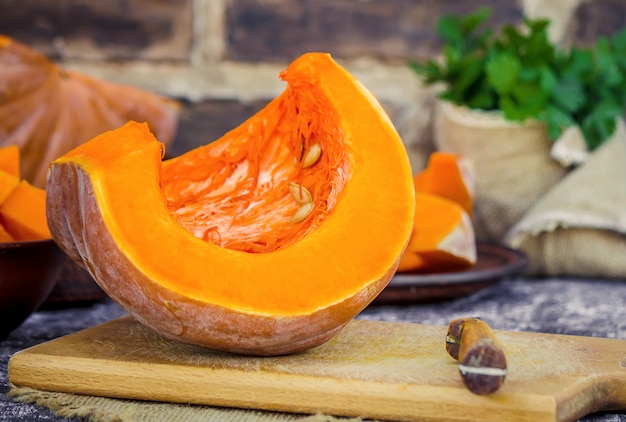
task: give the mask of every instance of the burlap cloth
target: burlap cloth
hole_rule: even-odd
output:
[[[35,404],[49,408],[59,417],[66,418],[82,418],[90,421],[105,422],[133,422],[137,421],[166,422],[177,421],[194,422],[207,421],[244,422],[248,421],[265,422],[298,421],[303,422],[359,422],[362,418],[345,418],[319,414],[313,415],[307,415],[272,412],[257,410],[234,409],[206,406],[118,399],[53,392],[49,392],[25,387],[17,387],[12,384],[8,395],[15,401]]]
[[[522,124],[506,121],[498,113],[477,111],[455,106],[448,102],[441,101],[436,104],[434,127],[434,143],[438,150],[455,153],[467,158],[473,165],[475,173],[475,194],[472,221],[478,241],[501,242],[509,230],[530,208],[537,199],[546,193],[565,175],[567,170],[550,158],[550,143],[543,124],[533,121]]]
[[[539,200],[511,229],[505,239],[509,245],[524,250],[530,257],[529,273],[535,274],[591,276],[626,278],[626,132],[621,120],[615,135],[588,157],[587,161],[572,171]]]
[[[613,137],[597,150],[587,156],[584,162],[573,167],[563,166],[551,157],[552,142],[547,139],[543,124],[536,122],[518,124],[505,121],[497,114],[472,111],[441,102],[437,106],[433,139],[438,149],[458,153],[473,161],[476,174],[476,189],[473,222],[478,240],[504,243],[524,251],[529,257],[528,274],[626,278],[626,133],[622,119]]]

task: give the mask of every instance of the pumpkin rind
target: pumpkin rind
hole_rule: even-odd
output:
[[[283,75],[290,92],[298,91],[303,110],[311,92],[334,107],[346,156],[345,182],[332,208],[317,224],[284,247],[259,253],[253,253],[220,246],[198,238],[184,228],[168,206],[168,198],[163,190],[164,174],[185,165],[185,155],[162,163],[163,150],[146,126],[132,122],[117,130],[103,134],[53,162],[48,177],[48,220],[54,239],[65,252],[88,269],[105,292],[141,322],[167,337],[215,349],[246,354],[273,355],[292,353],[319,345],[333,336],[380,293],[392,277],[410,236],[415,202],[410,165],[402,142],[390,121],[371,94],[327,54],[309,53],[294,61]],[[285,92],[241,127],[270,118],[272,107],[285,99]],[[217,149],[230,144],[218,141],[213,148]]]

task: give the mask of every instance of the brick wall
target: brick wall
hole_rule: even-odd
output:
[[[432,148],[429,125],[432,105],[432,90],[422,86],[405,65],[407,59],[421,59],[439,54],[440,45],[432,27],[441,13],[466,13],[482,5],[491,6],[495,12],[491,23],[520,22],[523,15],[549,17],[553,20],[551,37],[559,42],[584,44],[626,26],[626,2],[622,0],[479,0],[84,0],[0,0],[0,33],[13,37],[38,49],[65,66],[116,82],[132,84],[181,99],[185,105],[178,136],[169,154],[175,154],[217,138],[255,112],[284,88],[277,74],[294,58],[306,51],[328,51],[368,86],[387,110],[408,147],[413,166],[419,169]]]

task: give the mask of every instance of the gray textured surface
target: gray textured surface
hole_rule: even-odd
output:
[[[626,339],[626,280],[550,279],[516,279],[505,281],[469,296],[446,302],[416,305],[379,305],[368,308],[358,317],[363,319],[393,321],[402,321],[436,325],[447,325],[452,318],[474,316],[483,318],[495,329],[499,329],[592,336]],[[19,328],[0,344],[0,421],[68,421],[55,417],[48,409],[14,403],[6,396],[7,382],[6,365],[11,355],[18,350],[113,319],[125,313],[108,299],[88,307],[40,311],[34,314]],[[626,422],[626,409],[622,412],[595,414],[584,418],[584,422]]]

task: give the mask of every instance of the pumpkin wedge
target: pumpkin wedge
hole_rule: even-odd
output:
[[[12,192],[18,185],[20,181],[19,177],[15,176],[14,175],[0,169],[0,207],[3,202],[7,199]]]
[[[46,194],[45,190],[33,186],[25,180],[21,180],[4,201],[0,205],[0,216],[7,232],[17,241],[38,240],[51,238],[51,234],[48,228],[46,216]]]
[[[16,145],[21,153],[21,176],[34,185],[44,189],[49,162],[78,145],[105,131],[118,127],[130,120],[147,121],[162,141],[167,144],[173,141],[176,131],[180,106],[176,101],[130,85],[115,84],[74,71],[64,69],[34,49],[11,38],[0,35],[0,146]]]
[[[0,170],[7,172],[9,174],[19,178],[20,176],[20,153],[18,145],[9,145],[4,147],[0,147]]]
[[[49,239],[51,235],[47,227],[45,202],[46,194],[44,189],[33,186],[28,182],[20,178],[20,155],[19,148],[15,145],[10,145],[0,149],[0,242],[27,241],[32,240]]]
[[[326,53],[308,53],[295,60],[280,76],[287,84],[285,91],[254,116],[218,140],[163,162],[164,146],[155,139],[146,125],[132,122],[116,130],[106,132],[52,162],[49,174],[47,212],[51,233],[62,249],[88,269],[104,291],[138,320],[168,338],[225,351],[256,355],[280,355],[312,348],[331,338],[381,292],[393,275],[411,234],[415,202],[411,170],[406,151],[390,120],[370,92]]]
[[[2,224],[2,219],[0,215],[0,242],[14,242],[15,240],[6,230]]]
[[[432,194],[449,199],[460,204],[471,217],[473,206],[475,175],[470,161],[455,154],[437,151],[432,153],[430,157],[426,168],[415,175],[414,180],[415,188],[417,192],[423,192]]]
[[[454,271],[468,268],[476,263],[477,255],[474,230],[470,218],[465,209],[455,202],[443,197],[429,193],[417,192],[414,225],[412,235],[404,255],[399,265],[399,271],[437,272]]]

